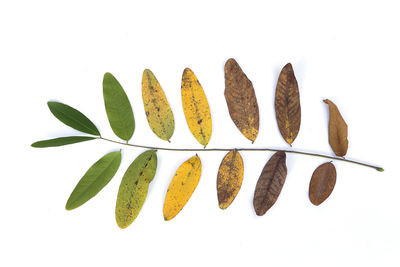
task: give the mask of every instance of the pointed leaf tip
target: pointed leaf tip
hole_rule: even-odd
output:
[[[121,159],[121,153],[118,151],[108,153],[91,166],[78,183],[71,194],[66,204],[66,209],[71,210],[76,208],[80,206],[92,198],[106,186],[113,177],[117,171],[120,165]]]
[[[116,78],[112,74],[108,72],[104,74],[103,83],[103,93],[106,111],[109,122],[112,129],[115,134],[120,138],[127,141],[131,138],[134,132],[135,126],[135,122],[133,113],[131,105],[129,100],[124,90]]]
[[[48,101],[47,104],[52,114],[59,120],[70,127],[82,132],[94,135],[99,136],[100,134],[96,126],[83,114],[79,111],[65,104],[59,102],[53,101]]]

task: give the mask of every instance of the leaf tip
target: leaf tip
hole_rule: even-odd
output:
[[[220,209],[224,210],[227,209],[229,205],[223,204],[225,203],[220,203],[219,205]]]
[[[376,170],[380,172],[384,172],[384,169],[380,167],[376,168]]]

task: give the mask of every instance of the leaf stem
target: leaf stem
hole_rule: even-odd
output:
[[[109,139],[102,137],[96,137],[98,139],[118,144],[128,146],[140,148],[151,149],[155,150],[178,151],[191,151],[195,152],[200,151],[230,151],[234,149],[238,151],[269,151],[276,152],[280,151],[288,153],[298,154],[310,156],[320,157],[329,159],[342,161],[359,165],[367,167],[372,168],[383,173],[384,169],[383,168],[375,165],[369,164],[354,160],[350,160],[343,157],[330,156],[328,155],[308,152],[304,151],[290,150],[285,149],[265,148],[175,148],[157,147],[142,145],[133,144],[126,142],[126,143]]]

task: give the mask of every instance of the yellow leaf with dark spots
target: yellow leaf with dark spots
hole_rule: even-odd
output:
[[[193,72],[188,67],[183,72],[181,89],[183,109],[190,130],[199,143],[206,147],[210,139],[212,131],[212,123],[209,105],[205,94],[199,82]]]
[[[183,163],[178,169],[175,174],[170,184],[165,198],[163,211],[164,217],[166,221],[170,220],[176,216],[182,209],[190,198],[197,186],[201,175],[201,162],[200,158],[196,155]]]
[[[237,150],[232,150],[226,154],[220,165],[217,178],[217,189],[219,206],[222,210],[228,208],[235,198],[239,191],[242,184],[243,179],[244,167],[242,158],[240,154]]]
[[[174,117],[172,111],[165,95],[158,81],[152,72],[148,69],[143,71],[142,84],[142,95],[144,106],[146,116],[150,127],[155,134],[160,138],[164,140],[169,141],[173,134],[175,125],[174,122]]]

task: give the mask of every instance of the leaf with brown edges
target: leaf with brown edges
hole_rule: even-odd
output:
[[[230,115],[237,128],[240,130],[245,137],[254,142],[258,134],[259,126],[259,112],[257,100],[252,83],[247,77],[238,64],[232,57],[225,63],[225,92],[224,92]]]
[[[291,145],[297,136],[299,131],[301,120],[301,114],[300,99],[297,81],[295,77],[292,65],[289,63],[284,66],[279,76],[276,88],[275,99],[275,112],[279,130],[282,136],[289,145]]]
[[[278,198],[284,184],[287,174],[286,159],[286,155],[284,151],[279,151],[274,154],[266,164],[262,171],[262,172],[257,183],[254,195],[253,204],[255,211],[258,216],[264,215],[274,204]]]
[[[334,152],[338,156],[345,156],[347,152],[348,146],[348,138],[347,140],[348,132],[348,128],[346,123],[340,113],[337,107],[333,102],[328,99],[325,99],[324,102],[329,105],[329,143]]]
[[[323,202],[329,197],[333,190],[336,182],[336,171],[335,167],[331,162],[327,162],[317,167],[312,176],[309,187],[309,197],[311,202],[315,205],[319,205]]]

